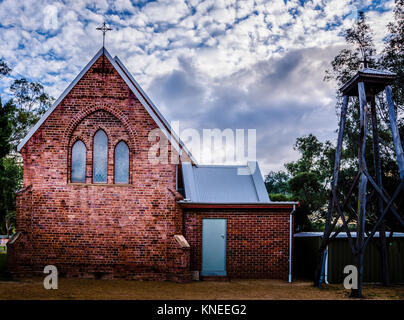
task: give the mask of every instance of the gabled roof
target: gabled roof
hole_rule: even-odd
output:
[[[235,203],[239,204],[244,203],[271,203],[257,162],[248,162],[248,164],[243,166],[223,165],[193,165],[188,162],[183,162],[182,165],[185,193],[185,198],[184,202],[191,203]]]
[[[96,54],[58,98],[42,117],[28,133],[20,143],[17,148],[19,152],[23,147],[63,100],[92,66],[103,53],[106,57],[146,110],[176,149],[179,154],[181,155],[183,149],[187,154],[193,163],[197,163],[196,162],[189,150],[185,146],[164,117],[158,110],[157,108],[151,101],[123,64],[117,57],[113,58],[105,48],[101,48]]]

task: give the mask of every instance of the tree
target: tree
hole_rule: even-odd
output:
[[[360,11],[359,17],[355,25],[345,31],[345,39],[347,43],[351,45],[350,48],[342,49],[335,57],[331,63],[331,70],[327,70],[324,78],[326,81],[333,80],[337,81],[338,86],[340,86],[346,82],[355,75],[355,74],[360,68],[365,57],[369,68],[370,67],[376,67],[377,65],[373,57],[376,51],[373,42],[372,32],[369,25],[367,23],[365,14]]]
[[[10,151],[12,147],[11,143],[12,127],[11,118],[14,107],[10,101],[3,106],[0,97],[0,159],[4,158]]]
[[[288,182],[290,178],[290,177],[286,172],[282,171],[270,171],[266,177],[265,178],[265,185],[269,194],[281,194],[286,195],[284,196],[290,195],[290,191]]]
[[[390,34],[386,38],[386,44],[381,56],[380,63],[383,67],[397,74],[396,80],[392,87],[393,93],[399,112],[402,112],[404,108],[404,0],[395,0],[394,21],[389,23],[387,26]]]
[[[361,13],[357,22],[354,26],[346,31],[345,39],[347,43],[351,45],[349,49],[342,50],[334,59],[331,64],[331,69],[326,72],[325,80],[335,80],[340,87],[347,81],[361,68],[361,63],[367,63],[367,67],[378,68],[385,66],[398,74],[397,80],[393,85],[393,90],[398,100],[398,112],[402,104],[403,68],[403,0],[396,0],[395,22],[389,24],[389,30],[392,34],[387,37],[388,41],[381,58],[377,56],[373,43],[371,29],[367,23],[365,15]],[[382,180],[385,188],[390,194],[399,183],[399,178],[391,136],[389,128],[387,109],[383,99],[383,94],[376,97],[377,117],[377,125],[379,130],[382,170]],[[339,190],[347,190],[357,171],[357,158],[359,135],[359,104],[356,100],[354,105],[348,108],[345,131],[344,150],[342,157],[343,164],[339,184]],[[398,230],[394,220],[386,218],[380,226],[380,248],[382,260],[382,276],[384,285],[388,285],[388,249],[384,231],[386,227],[392,230]],[[367,226],[373,226],[380,212],[374,202],[368,202],[366,221]],[[375,175],[374,149],[367,147],[365,157],[370,174]],[[349,218],[355,221],[356,215],[353,209],[356,205],[355,201],[356,193],[348,203],[350,214]],[[370,129],[365,143],[369,146],[373,145],[373,133]],[[367,196],[369,200],[378,196],[368,190]],[[337,111],[340,107],[342,97],[338,96]],[[403,131],[401,125],[400,131],[402,137]],[[402,118],[399,113],[398,118]]]
[[[313,134],[297,138],[294,148],[300,153],[300,158],[296,161],[284,164],[288,172],[280,171],[276,172],[272,171],[266,176],[265,182],[271,201],[300,201],[300,206],[296,209],[295,216],[295,231],[315,231],[321,225],[320,221],[324,218],[327,201],[327,183],[330,179],[331,173],[331,167],[335,151],[329,141],[324,142],[320,142]]]
[[[13,229],[15,225],[16,207],[16,192],[21,188],[22,184],[22,166],[18,163],[14,157],[1,158],[0,181],[0,231],[1,233],[9,235]]]
[[[0,60],[0,78],[9,74],[11,70],[7,65],[1,58]]]
[[[300,200],[300,205],[296,212],[296,231],[313,231],[314,226],[319,224],[318,222],[324,218],[328,196],[328,183],[330,180],[334,149],[329,141],[321,142],[312,134],[308,134],[310,135],[297,138],[294,149],[300,152],[300,158],[296,161],[284,164],[291,177],[289,184],[290,190],[294,198]]]
[[[45,91],[41,84],[21,78],[14,81],[10,88],[12,97],[6,104],[2,105],[0,99],[0,232],[10,234],[15,225],[16,205],[16,193],[22,185],[22,166],[20,163],[20,157],[16,150],[18,144],[27,133],[30,128],[38,121],[40,117],[50,106],[53,100]],[[0,60],[0,77],[7,75],[12,71],[3,60]]]
[[[9,234],[13,225],[16,210],[15,201],[15,192],[21,187],[22,175],[22,169],[14,157],[10,157],[9,154],[12,149],[11,138],[13,129],[11,120],[15,107],[10,100],[3,106],[0,98],[0,232]]]
[[[47,94],[41,84],[36,82],[28,82],[25,78],[21,78],[14,81],[10,87],[10,90],[12,94],[12,99],[16,106],[15,111],[12,118],[13,132],[11,140],[15,148],[18,144],[28,132],[31,127],[35,125],[35,124],[51,105],[54,99]]]
[[[271,171],[264,180],[272,201],[294,201],[298,200],[300,204],[295,213],[295,231],[313,231],[318,229],[321,225],[320,221],[324,218],[328,196],[328,183],[331,177],[332,167],[335,151],[332,145],[329,141],[321,142],[312,134],[297,138],[293,149],[299,151],[300,157],[295,161],[284,164],[288,172],[280,171],[275,172]]]
[[[316,173],[312,172],[298,172],[289,182],[290,188],[295,198],[300,201],[300,206],[296,209],[295,216],[295,228],[296,232],[307,231],[313,231],[312,223],[315,223],[313,213],[319,213],[324,206],[325,202],[325,198],[319,195],[324,193],[324,187],[322,186]],[[312,215],[312,220],[308,217]]]

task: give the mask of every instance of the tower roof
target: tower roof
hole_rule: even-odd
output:
[[[392,83],[396,77],[395,73],[385,70],[381,70],[370,68],[364,68],[357,72],[355,76],[354,76],[341,87],[340,90],[344,95],[351,96],[358,96],[358,91],[357,84],[360,82],[364,82],[367,96],[375,95],[384,89],[388,85]]]

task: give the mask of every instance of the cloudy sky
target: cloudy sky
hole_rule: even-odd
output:
[[[354,23],[359,9],[365,11],[373,28],[376,46],[381,49],[386,31],[386,25],[393,17],[394,1],[302,0],[277,0],[273,1],[249,0],[160,0],[156,1],[128,0],[66,0],[62,1],[28,0],[0,0],[0,55],[13,70],[12,77],[0,80],[0,93],[3,98],[7,96],[8,88],[13,78],[25,77],[42,83],[56,99],[98,50],[102,43],[102,35],[95,29],[105,20],[114,29],[107,34],[106,47],[110,53],[119,57],[169,121],[179,120],[181,130],[188,128],[256,129],[257,141],[257,158],[264,174],[271,170],[283,169],[283,163],[296,159],[297,155],[292,147],[297,137],[314,132],[320,139],[334,139],[337,120],[335,109],[335,84],[323,82],[324,72],[337,52],[344,47],[343,31]]]

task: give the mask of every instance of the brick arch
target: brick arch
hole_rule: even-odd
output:
[[[76,135],[72,137],[71,138],[73,139],[69,139],[68,144],[69,151],[71,154],[71,149],[75,143],[76,142],[79,140],[83,142],[87,150],[89,149],[90,145],[89,141],[80,135]]]
[[[118,138],[118,139],[113,140],[111,143],[113,150],[115,150],[116,146],[121,142],[125,142],[127,145],[129,149],[129,152],[132,152],[131,147],[129,141],[127,141],[127,139]]]
[[[111,144],[112,147],[111,140],[112,142],[111,137],[112,136],[111,132],[108,128],[108,127],[101,123],[99,124],[97,124],[95,128],[92,130],[89,138],[91,147],[93,148],[94,146],[94,137],[99,130],[102,130],[106,134],[108,142],[108,148]]]
[[[136,153],[140,152],[139,147],[137,131],[132,128],[126,115],[120,110],[116,108],[112,107],[108,105],[97,105],[86,108],[75,115],[75,117],[71,120],[66,129],[63,136],[64,144],[64,148],[67,149],[70,144],[70,140],[75,129],[80,123],[84,119],[91,114],[97,111],[105,111],[111,114],[115,117],[122,123],[129,135],[130,141],[128,141],[128,145],[132,151],[132,152]],[[102,129],[107,133],[109,132],[102,127],[99,128]]]
[[[82,136],[81,135],[77,135],[73,137],[71,138],[73,139],[69,139],[68,143],[67,164],[67,173],[66,178],[67,176],[67,181],[70,182],[71,180],[72,157],[72,149],[74,145],[77,141],[81,141],[84,145],[86,149],[86,167],[89,160],[88,154],[90,146],[90,145],[89,141]]]

